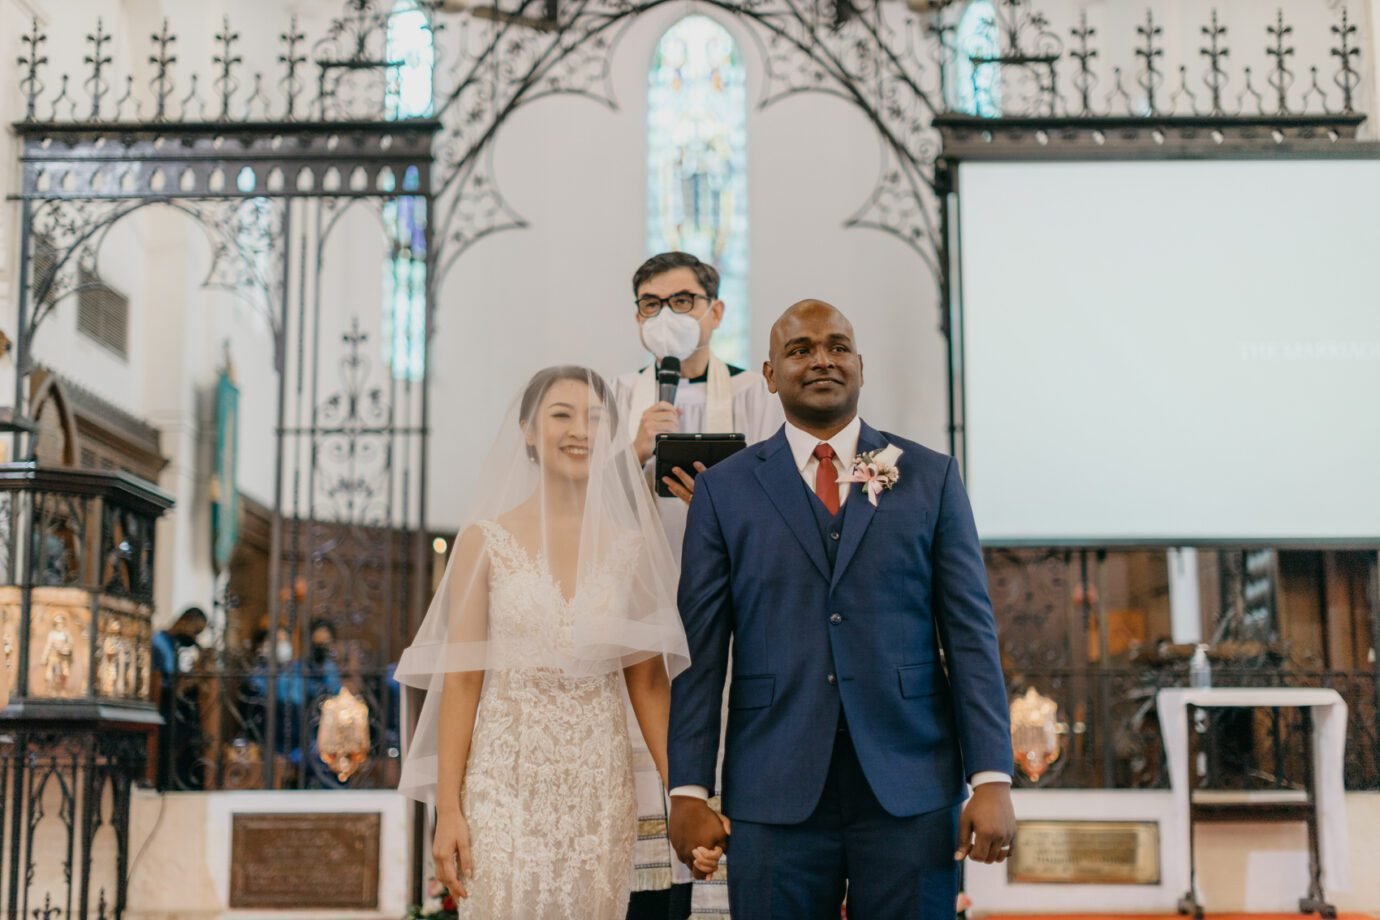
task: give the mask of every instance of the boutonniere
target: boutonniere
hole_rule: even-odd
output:
[[[871,503],[876,508],[880,493],[892,489],[899,480],[899,471],[897,461],[903,452],[892,444],[884,448],[859,454],[854,461],[851,472],[839,478],[838,483],[862,483]]]

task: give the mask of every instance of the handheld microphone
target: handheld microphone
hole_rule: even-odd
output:
[[[668,356],[662,359],[657,370],[659,401],[674,404],[676,391],[681,377],[681,360],[675,357]]]

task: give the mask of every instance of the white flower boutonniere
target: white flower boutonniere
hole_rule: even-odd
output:
[[[855,458],[851,472],[839,478],[838,483],[862,483],[871,503],[876,508],[880,493],[892,489],[899,480],[899,472],[897,461],[902,454],[901,450],[892,444],[882,449],[861,453]]]

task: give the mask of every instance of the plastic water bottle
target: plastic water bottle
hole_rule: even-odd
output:
[[[1191,688],[1210,688],[1212,684],[1210,663],[1207,656],[1207,652],[1209,648],[1208,644],[1200,643],[1196,648],[1191,660],[1189,670],[1190,684]]]

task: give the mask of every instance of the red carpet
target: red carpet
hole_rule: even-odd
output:
[[[982,920],[1185,920],[1181,914],[1119,914],[1083,913],[1081,914],[1032,914],[1028,915],[1000,914],[983,915]],[[1317,917],[1314,915],[1272,913],[1266,914],[1218,913],[1208,911],[1206,915],[1207,920],[1298,920],[1302,917]],[[1338,920],[1370,920],[1374,915],[1351,913],[1338,913]]]

